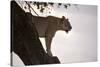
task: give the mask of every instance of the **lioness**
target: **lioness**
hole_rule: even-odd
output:
[[[32,17],[32,20],[36,27],[39,37],[45,37],[46,46],[46,50],[49,56],[52,56],[51,47],[52,38],[53,38],[56,32],[56,31],[61,30],[68,32],[69,31],[72,29],[71,25],[68,19],[66,19],[63,15],[62,18],[54,17],[55,16],[50,16],[44,17],[34,16],[29,13],[27,13],[28,16]]]

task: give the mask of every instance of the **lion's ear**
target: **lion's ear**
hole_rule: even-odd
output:
[[[65,19],[64,15],[63,17],[62,15],[62,19]]]
[[[64,18],[66,17],[62,16],[61,21],[62,22],[66,19]]]
[[[63,21],[65,18],[63,15],[62,17]]]

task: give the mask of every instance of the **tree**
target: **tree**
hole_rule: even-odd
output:
[[[51,5],[53,8],[55,3],[52,2],[35,2],[35,1],[23,1],[25,3],[24,9],[28,9],[30,13],[33,11],[36,15],[39,16],[37,13],[34,9],[33,7],[36,6],[38,10],[40,11],[41,13],[43,13],[45,9],[48,9],[49,10],[49,8]],[[72,5],[68,3],[67,4],[57,3],[59,9],[60,8],[60,6],[64,6],[65,9],[67,9],[68,7]],[[51,13],[51,11],[48,12]],[[19,4],[22,5],[22,4]],[[33,10],[31,11],[31,10]]]

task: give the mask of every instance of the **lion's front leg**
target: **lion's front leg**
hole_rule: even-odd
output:
[[[51,47],[52,37],[48,36],[45,38],[46,46],[46,50],[48,55],[51,56],[52,56]]]

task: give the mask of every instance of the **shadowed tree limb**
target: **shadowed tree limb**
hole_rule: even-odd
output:
[[[31,9],[34,11],[35,14],[38,16],[40,16],[36,12],[30,5],[27,1],[25,1],[28,6],[28,7],[31,14]],[[30,8],[32,8],[30,9]]]

